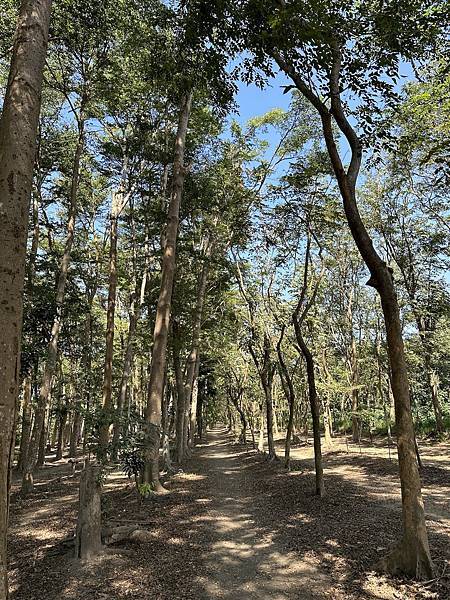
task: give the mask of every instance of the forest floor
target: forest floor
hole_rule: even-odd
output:
[[[39,471],[35,493],[26,499],[18,496],[18,480],[13,487],[10,535],[10,572],[11,600],[103,600],[126,599],[176,600],[203,599],[250,600],[255,599],[406,600],[450,597],[449,574],[445,570],[449,549],[450,447],[446,443],[422,446],[424,493],[431,547],[435,562],[437,579],[421,584],[379,576],[371,570],[375,562],[400,535],[401,510],[395,451],[389,461],[385,440],[347,446],[344,439],[337,440],[332,448],[324,451],[326,495],[322,500],[314,496],[313,450],[310,444],[296,444],[292,452],[292,470],[287,472],[280,461],[271,462],[247,447],[235,444],[224,429],[214,429],[197,448],[183,471],[172,477],[168,483],[172,493],[140,502],[131,484],[116,470],[109,475],[104,492],[104,519],[109,524],[126,525],[136,523],[150,532],[151,542],[121,542],[90,564],[79,564],[61,547],[61,541],[74,533],[78,494],[78,476],[70,477],[70,467],[65,461],[49,462]],[[282,440],[278,452],[282,455]]]

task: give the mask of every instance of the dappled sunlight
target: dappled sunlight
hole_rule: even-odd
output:
[[[106,518],[111,526],[136,523],[146,532],[145,539],[125,541],[114,545],[90,566],[75,565],[69,555],[58,556],[58,580],[54,578],[55,550],[62,539],[74,531],[78,494],[77,480],[68,479],[50,487],[44,498],[36,495],[20,505],[20,514],[13,518],[15,552],[23,552],[39,565],[39,579],[55,590],[46,600],[93,598],[100,600],[132,597],[166,598],[162,590],[176,588],[175,598],[183,598],[186,590],[195,600],[258,600],[262,599],[337,600],[412,600],[415,596],[406,589],[398,597],[398,584],[369,572],[373,564],[398,536],[401,519],[397,466],[384,458],[334,453],[326,457],[325,468],[326,496],[320,499],[314,495],[314,471],[310,459],[311,447],[298,450],[288,473],[280,461],[273,463],[247,448],[233,446],[224,432],[210,432],[208,444],[196,449],[194,457],[170,481],[171,494],[141,501],[128,479],[116,471],[109,473],[105,486]],[[424,486],[425,506],[430,518],[431,543],[444,543],[444,515],[448,501],[446,486],[442,485],[442,468],[424,472],[437,486]],[[12,600],[25,600],[33,575],[30,581],[12,564]],[[439,513],[433,521],[433,508]]]

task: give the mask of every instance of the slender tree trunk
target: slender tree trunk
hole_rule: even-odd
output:
[[[197,417],[198,395],[199,389],[198,382],[200,363],[200,357],[197,355],[193,384],[192,388],[191,403],[190,419],[189,440],[189,444],[191,447],[194,446],[197,426]]]
[[[268,444],[269,458],[272,459],[276,458],[276,454],[274,442],[273,427],[273,410],[272,391],[272,387],[270,383],[263,384],[266,404],[266,418],[267,438]]]
[[[260,405],[260,423],[259,427],[258,446],[258,451],[262,453],[264,452],[264,406],[262,402]]]
[[[31,374],[28,374],[25,378],[23,386],[23,398],[22,417],[21,438],[17,468],[21,473],[25,462],[28,450],[29,441],[31,426],[31,418],[32,416],[31,407],[32,385]]]
[[[166,381],[166,392],[164,396],[162,415],[163,446],[163,459],[164,469],[169,471],[172,470],[172,465],[170,447],[170,429],[169,408],[172,402],[173,394],[172,386]]]
[[[64,435],[67,418],[67,410],[61,409],[58,420],[58,436],[56,454],[56,460],[60,460],[63,455]]]
[[[427,342],[422,342],[424,346],[425,356],[424,362],[427,375],[428,385],[430,392],[436,424],[436,431],[441,434],[444,432],[444,424],[442,415],[442,411],[439,399],[439,380],[436,372],[431,365],[431,357],[432,349]]]
[[[112,443],[112,456],[113,460],[117,459],[118,448],[122,426],[122,419],[123,409],[126,402],[126,398],[130,377],[132,372],[134,355],[134,340],[137,324],[137,317],[135,305],[135,300],[133,297],[131,304],[129,315],[129,325],[127,337],[126,348],[117,404],[117,412],[114,423]]]
[[[362,153],[360,142],[344,117],[337,90],[334,83],[333,98],[334,112],[340,126],[350,143],[352,150],[352,167],[347,174],[342,165],[333,136],[331,116],[321,115],[326,143],[343,199],[344,208],[351,232],[362,257],[371,274],[368,284],[375,288],[380,295],[386,330],[388,352],[391,370],[392,391],[394,396],[399,466],[402,494],[403,522],[403,538],[396,549],[381,563],[382,567],[393,573],[400,572],[420,578],[432,578],[433,568],[429,547],[419,472],[415,454],[414,432],[410,401],[408,378],[397,295],[391,271],[378,255],[362,221],[357,207],[355,187]]]
[[[320,430],[320,411],[315,380],[315,370],[313,357],[302,336],[298,320],[294,317],[294,325],[297,341],[304,357],[306,366],[308,384],[309,398],[312,419],[314,448],[315,472],[316,490],[316,494],[321,497],[325,494],[323,471]]]
[[[194,441],[196,413],[196,409],[190,410],[192,406],[192,392],[194,384],[198,375],[199,361],[199,347],[204,304],[205,300],[209,266],[208,261],[211,255],[213,244],[209,236],[205,245],[204,262],[200,274],[197,289],[197,296],[192,335],[191,350],[188,357],[185,368],[185,387],[184,398],[186,403],[185,410],[186,417],[188,421],[188,426],[185,431],[185,440],[187,441],[187,433],[192,446]]]
[[[0,571],[0,600],[5,600],[8,596],[7,569],[7,547],[6,543],[9,505],[10,470],[13,455],[15,420],[19,385],[20,363],[20,345],[22,325],[25,266],[28,219],[40,108],[44,64],[46,56],[51,0],[25,0],[21,3],[12,52],[9,76],[4,98],[0,126],[0,327],[2,334],[0,344]]]
[[[326,394],[323,404],[323,419],[324,423],[325,443],[328,448],[329,448],[333,445],[332,432],[331,414],[329,397]]]
[[[107,312],[106,339],[102,405],[102,421],[99,432],[99,454],[102,459],[106,459],[108,450],[110,426],[112,421],[112,375],[114,348],[115,313],[117,280],[117,256],[118,234],[118,219],[123,197],[122,193],[113,193],[110,218],[110,242],[109,265],[109,282]]]
[[[184,156],[185,144],[192,99],[192,92],[186,92],[181,100],[174,158],[172,190],[169,207],[167,227],[163,257],[160,292],[158,301],[155,321],[153,346],[146,416],[146,437],[145,466],[144,480],[152,483],[155,491],[159,492],[164,490],[159,480],[159,455],[162,399],[166,361],[166,354],[174,275],[176,260],[176,247],[179,219],[179,214],[185,177]]]
[[[325,394],[323,402],[323,407],[325,438],[325,442],[328,447],[331,447],[333,444],[333,426],[331,410],[330,405],[330,394]],[[329,370],[327,362],[326,349],[323,349],[322,354],[322,364],[325,376],[325,379],[328,386],[331,384],[331,374]]]
[[[197,431],[198,437],[201,441],[203,438],[204,431],[203,422],[203,417],[204,395],[204,386],[200,386],[198,382],[198,377],[197,380],[198,393],[197,406]]]
[[[360,422],[361,420],[358,414],[359,406],[358,373],[357,361],[356,344],[353,334],[351,334],[351,341],[349,363],[350,376],[351,394],[352,425],[352,436],[353,442],[357,443],[359,441],[360,429]],[[351,322],[351,327],[353,326]]]
[[[176,426],[176,459],[178,464],[182,464],[184,457],[184,433],[185,421],[184,417],[185,413],[185,389],[183,384],[183,380],[179,352],[178,329],[174,320],[173,325],[173,361],[177,392]]]
[[[74,405],[74,411],[73,422],[70,435],[69,450],[69,457],[72,458],[76,457],[79,437],[80,437],[81,423],[80,400],[76,398]]]
[[[77,201],[81,158],[84,147],[84,141],[85,119],[82,106],[79,122],[79,134],[73,164],[70,198],[70,203],[67,226],[67,234],[63,254],[61,259],[56,294],[56,312],[53,323],[41,387],[35,414],[35,422],[30,442],[29,450],[22,480],[22,493],[30,493],[33,489],[33,472],[36,465],[38,448],[45,417],[45,413],[50,397],[57,361],[59,336],[62,324],[62,315],[64,303],[66,285],[75,231],[75,225],[77,210]]]
[[[246,444],[247,440],[247,429],[248,425],[245,413],[240,404],[241,399],[243,391],[241,389],[236,398],[231,388],[228,393],[228,397],[231,402],[236,409],[239,415],[241,423],[241,433],[239,439],[240,443]]]
[[[285,441],[285,466],[288,470],[290,467],[290,452],[293,428],[294,421],[295,401],[295,392],[292,380],[283,355],[282,344],[286,327],[287,326],[283,325],[281,331],[280,337],[277,343],[277,349],[279,372],[284,394],[288,403],[289,410]]]

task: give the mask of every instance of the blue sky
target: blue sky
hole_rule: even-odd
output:
[[[282,86],[290,83],[285,76],[279,74],[273,79],[271,79],[264,89],[259,89],[255,84],[247,85],[241,82],[239,84],[239,90],[236,98],[236,102],[239,108],[239,115],[233,115],[234,118],[243,124],[251,118],[255,116],[263,114],[274,108],[279,108],[288,109],[291,97],[291,93],[283,94]]]

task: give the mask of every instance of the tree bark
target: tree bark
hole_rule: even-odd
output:
[[[112,407],[112,375],[114,348],[115,313],[117,280],[117,256],[118,234],[118,220],[123,198],[123,194],[119,193],[113,193],[110,217],[110,241],[109,264],[109,281],[107,311],[106,338],[104,371],[102,405],[102,421],[99,430],[99,457],[105,461],[108,451],[110,426],[112,421],[112,417],[111,413]]]
[[[279,339],[277,343],[277,351],[279,371],[284,394],[288,403],[289,410],[285,441],[285,465],[286,469],[290,469],[290,452],[293,428],[294,421],[295,399],[295,392],[291,376],[287,367],[282,349],[282,344],[286,327],[286,325],[282,324],[281,331]]]
[[[5,600],[8,596],[7,569],[7,547],[6,543],[9,505],[10,471],[14,441],[15,419],[20,377],[20,346],[23,311],[23,298],[28,219],[40,108],[43,73],[47,48],[51,0],[23,0],[20,8],[13,46],[9,74],[0,122],[0,240],[0,329],[2,333],[0,344],[0,547],[0,600]]]
[[[175,376],[177,396],[176,419],[176,459],[178,464],[182,464],[184,457],[184,433],[185,421],[184,417],[185,413],[185,389],[183,383],[183,379],[179,352],[180,354],[178,335],[178,327],[176,321],[173,321],[172,327],[173,335],[172,343],[173,345],[173,363]]]
[[[199,375],[200,363],[200,357],[197,355],[196,365],[195,369],[194,378],[192,389],[191,400],[190,422],[189,435],[189,444],[191,447],[194,446],[197,427],[197,411],[199,391],[198,379]]]
[[[79,508],[76,532],[75,549],[75,558],[83,560],[89,561],[99,555],[102,551],[101,534],[101,467],[97,465],[88,465],[83,471],[80,479],[79,502]]]
[[[178,230],[180,207],[185,177],[184,156],[186,137],[192,101],[192,91],[184,94],[180,104],[179,119],[176,137],[173,172],[172,190],[169,206],[168,219],[163,256],[160,291],[157,307],[154,330],[152,356],[146,414],[146,434],[145,467],[144,480],[153,484],[154,491],[158,492],[165,491],[159,480],[159,456],[162,400],[166,359],[166,354],[176,256],[176,245]]]
[[[56,454],[56,460],[60,460],[63,455],[63,450],[64,434],[67,418],[67,412],[63,407],[60,412],[58,420],[58,436]]]
[[[28,451],[29,439],[30,435],[32,414],[31,407],[32,385],[31,374],[28,374],[25,378],[23,386],[23,395],[22,418],[21,436],[19,454],[17,468],[19,472],[22,472]]]
[[[239,415],[241,422],[241,433],[239,438],[239,442],[243,444],[247,444],[247,429],[248,425],[245,413],[240,403],[242,399],[243,390],[241,388],[236,394],[232,389],[228,389],[228,397],[231,402],[236,409]]]
[[[185,438],[189,437],[190,447],[194,443],[196,411],[192,404],[192,392],[194,384],[198,375],[199,363],[199,347],[204,304],[205,300],[209,266],[207,260],[210,258],[212,250],[212,242],[208,236],[204,258],[205,262],[203,263],[198,283],[196,305],[195,309],[192,335],[191,350],[188,357],[185,368],[185,384],[184,397],[186,405],[184,410],[187,414],[188,428],[185,432]]]
[[[301,332],[299,320],[294,315],[294,326],[297,340],[305,361],[307,374],[309,398],[312,419],[314,448],[315,472],[315,478],[316,494],[322,497],[325,492],[323,473],[320,430],[320,412],[319,403],[315,381],[315,369],[313,356],[305,342]]]
[[[122,415],[125,404],[129,380],[132,372],[135,347],[134,346],[134,339],[137,326],[138,317],[136,307],[136,301],[135,294],[133,294],[129,312],[129,323],[124,361],[117,403],[117,409],[114,423],[112,443],[112,456],[113,460],[117,459],[121,430]]]
[[[331,110],[315,95],[292,65],[288,63],[278,54],[274,52],[274,58],[300,91],[315,107],[320,115],[326,146],[340,191],[349,228],[360,253],[371,275],[368,284],[376,289],[380,297],[386,329],[388,353],[391,371],[392,391],[394,396],[398,452],[402,497],[403,537],[392,553],[378,565],[391,573],[401,572],[414,577],[429,579],[433,576],[433,566],[428,542],[419,471],[415,455],[414,432],[410,400],[409,385],[398,301],[391,271],[377,253],[359,213],[356,197],[356,184],[362,160],[362,143],[345,115],[340,96],[340,77],[342,53],[337,44],[332,42],[332,63],[329,75]],[[334,120],[349,144],[351,151],[351,158],[348,170],[344,169],[334,137],[332,119]]]

